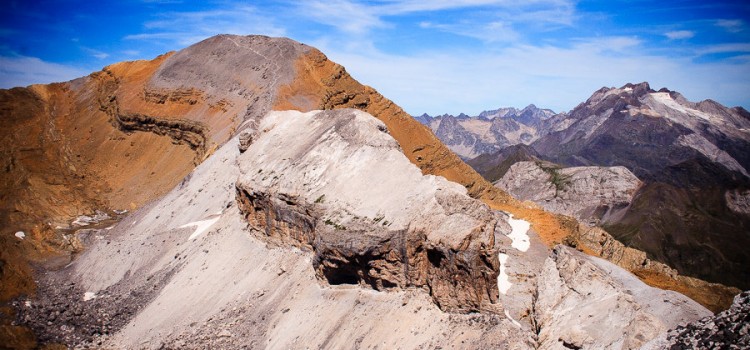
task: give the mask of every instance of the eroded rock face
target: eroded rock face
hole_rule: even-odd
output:
[[[540,162],[526,161],[515,163],[503,177],[493,184],[519,199],[532,201],[549,211],[572,216],[582,221],[592,224],[601,224],[619,216],[630,204],[636,191],[641,184],[637,177],[625,167],[583,167],[561,168],[551,164]]]
[[[477,311],[496,302],[498,293],[496,281],[498,265],[494,237],[497,218],[485,205],[468,197],[464,188],[434,176],[425,176],[402,155],[396,142],[387,134],[381,122],[355,109],[319,112],[273,112],[261,121],[253,144],[238,159],[243,174],[237,182],[237,202],[250,227],[264,237],[314,250],[315,254],[314,267],[319,279],[329,284],[360,284],[380,290],[391,288],[424,287],[443,310],[464,312]],[[290,137],[297,141],[293,144],[286,142]]]
[[[552,256],[546,260],[538,281],[538,296],[534,310],[540,330],[539,335],[540,349],[560,349],[564,348],[581,349],[630,349],[639,347],[659,334],[679,324],[712,314],[708,310],[681,294],[650,287],[618,267],[602,259],[592,257],[563,246],[556,246]]]

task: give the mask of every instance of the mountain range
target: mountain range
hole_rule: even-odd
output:
[[[4,175],[0,188],[1,301],[0,335],[6,348],[67,347],[120,348],[484,348],[541,349],[665,347],[668,342],[690,343],[699,329],[706,338],[736,327],[747,302],[739,290],[687,276],[614,239],[606,230],[516,199],[475,172],[429,130],[373,88],[362,85],[317,49],[285,38],[219,35],[148,61],[122,62],[70,82],[0,90],[0,116]],[[523,112],[497,110],[480,117],[492,123],[499,120],[531,130],[555,118],[531,106]],[[721,338],[713,344],[750,344],[747,332],[736,340]],[[529,133],[535,144],[563,129],[551,128],[545,135]],[[714,318],[731,326],[703,331]],[[508,155],[508,160],[548,155],[529,152],[523,156]]]
[[[577,210],[589,211],[578,218],[599,224],[624,244],[647,252],[650,257],[674,267],[683,274],[742,288],[750,288],[750,256],[744,247],[750,244],[750,211],[745,209],[750,186],[747,169],[750,164],[750,113],[740,107],[727,108],[710,99],[694,104],[678,93],[665,88],[655,92],[647,83],[625,85],[620,88],[602,88],[571,111],[540,120],[542,135],[523,149],[518,146],[478,156],[467,162],[489,179],[522,199],[532,200],[550,210],[571,215]],[[628,174],[621,172],[616,181],[630,184],[623,200],[598,207],[589,205],[600,200],[608,190],[589,181],[583,185],[577,184],[571,170],[559,168],[580,167],[624,167]],[[511,167],[519,161],[549,161],[554,165]],[[607,181],[601,170],[587,170],[587,177]],[[555,202],[570,204],[578,202],[576,209],[552,209]],[[569,196],[584,189],[587,195],[571,201]],[[465,149],[446,143],[458,153]],[[551,193],[546,188],[556,188]]]
[[[424,114],[415,118],[423,124],[429,127],[441,141],[463,159],[470,159],[482,154],[491,153],[513,144],[529,144],[537,139],[544,128],[543,123],[555,113],[551,110],[538,108],[532,104],[520,110],[513,107],[484,111],[477,116],[471,117],[463,113],[458,116],[446,114],[434,117]]]

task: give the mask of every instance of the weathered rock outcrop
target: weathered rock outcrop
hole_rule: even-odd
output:
[[[524,161],[516,163],[510,167],[509,171],[499,180],[493,184],[519,199],[532,201],[546,210],[575,217],[579,220],[594,225],[599,225],[618,218],[630,204],[636,191],[641,184],[637,177],[624,167],[580,167],[562,168],[554,164],[543,162]]]
[[[537,161],[541,160],[538,154],[531,146],[522,144],[507,147],[497,152],[488,154],[484,154],[468,160],[467,163],[487,180],[493,183],[503,177],[514,163],[525,161]]]
[[[678,325],[711,314],[708,310],[680,294],[650,287],[618,267],[604,260],[586,255],[564,246],[554,248],[553,256],[547,259],[538,281],[538,297],[535,304],[535,312],[539,326],[539,349],[635,349],[661,333]]]
[[[314,267],[319,278],[330,284],[361,284],[380,290],[392,288],[425,287],[443,310],[469,312],[487,308],[497,301],[497,252],[494,241],[496,218],[487,206],[467,196],[464,188],[431,175],[425,176],[403,156],[397,143],[385,131],[384,124],[355,109],[306,113],[278,112],[270,114],[261,121],[252,145],[239,158],[242,174],[237,184],[238,203],[250,226],[263,236],[311,249],[315,252]]]
[[[737,213],[746,214],[750,214],[750,190],[736,190],[729,190],[725,192],[725,198],[727,207],[731,210]]]

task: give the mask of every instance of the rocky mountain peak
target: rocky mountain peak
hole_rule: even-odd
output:
[[[584,103],[572,110],[560,123],[566,127],[542,137],[532,145],[544,159],[566,166],[623,166],[634,173],[644,183],[634,197],[634,202],[611,229],[617,237],[648,251],[660,260],[678,268],[682,272],[693,276],[744,288],[748,287],[746,276],[750,276],[750,270],[737,266],[736,261],[750,261],[750,254],[735,249],[737,239],[747,240],[746,236],[738,235],[750,221],[750,217],[732,211],[727,198],[733,198],[728,191],[750,188],[750,153],[750,121],[737,110],[725,107],[713,101],[691,102],[678,92],[663,88],[655,92],[646,82],[638,84],[627,84],[620,88],[604,88],[597,91]],[[670,248],[654,242],[660,240],[676,240],[682,236],[685,242],[703,241],[713,246],[717,254],[703,249],[689,248],[694,243],[681,243],[682,249]],[[721,214],[723,224],[711,226],[714,232],[725,232],[706,242],[705,228],[718,217],[705,214],[704,210]],[[702,259],[716,261],[733,270],[707,270],[698,262]],[[698,201],[713,209],[704,208],[695,213],[685,204]],[[703,258],[680,258],[689,249]],[[691,216],[690,220],[678,219]],[[726,254],[734,255],[730,260]]]

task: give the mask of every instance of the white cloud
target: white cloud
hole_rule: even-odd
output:
[[[271,16],[264,15],[254,7],[237,4],[233,4],[219,10],[198,11],[192,12],[169,12],[160,14],[161,19],[146,22],[144,26],[146,31],[142,33],[127,35],[124,39],[132,40],[170,41],[182,46],[190,45],[214,35],[221,34],[233,34],[244,35],[262,33],[272,36],[283,36],[287,33],[284,28],[275,24]]]
[[[722,19],[715,22],[716,26],[723,28],[727,31],[732,33],[736,33],[742,31],[743,29],[744,24],[742,20],[734,20]]]
[[[566,8],[570,8],[575,7],[575,2],[566,0],[536,0],[520,1],[498,0],[435,0],[431,1],[415,0],[382,0],[379,12],[388,15],[398,15],[419,12],[423,12],[480,7],[489,7],[511,9],[527,8],[533,6],[540,6]]]
[[[0,88],[9,88],[19,86],[27,86],[33,84],[67,81],[87,75],[88,71],[80,68],[59,64],[47,62],[35,57],[16,56],[12,57],[0,56]]]
[[[692,31],[684,30],[680,30],[678,31],[671,31],[664,34],[668,39],[672,40],[687,39],[691,38],[695,36],[695,33]]]

